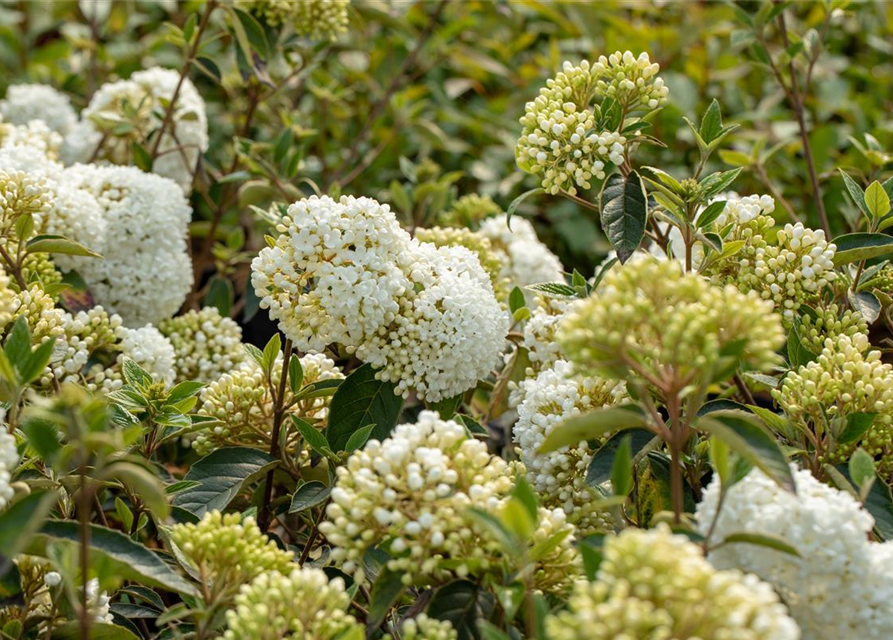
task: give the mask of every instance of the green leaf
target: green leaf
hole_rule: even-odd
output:
[[[845,425],[837,440],[838,444],[847,444],[858,441],[873,424],[876,414],[869,413],[858,412],[846,415]]]
[[[786,490],[796,492],[794,480],[786,457],[774,437],[758,424],[755,416],[742,411],[729,410],[712,412],[700,418],[694,427],[723,440],[731,450],[765,473]]]
[[[122,369],[125,380],[128,385],[139,387],[148,387],[153,383],[153,379],[149,373],[145,370],[131,358],[125,358]]]
[[[262,369],[268,374],[271,372],[281,348],[281,339],[278,332],[272,335],[263,350],[262,363]]]
[[[708,228],[719,216],[724,210],[726,205],[726,201],[715,201],[708,205],[700,214],[697,218],[696,223],[697,228],[702,229]]]
[[[853,292],[851,289],[847,291],[847,298],[852,308],[859,313],[868,324],[872,324],[879,318],[881,311],[881,304],[877,296],[873,293],[869,291],[863,291]]]
[[[510,311],[513,315],[518,309],[524,308],[526,304],[525,298],[522,290],[517,286],[515,286],[510,293],[508,302]]]
[[[345,446],[345,449],[349,454],[365,446],[375,426],[374,424],[369,424],[355,431],[348,440]]]
[[[160,479],[150,473],[147,469],[134,463],[123,461],[116,461],[109,465],[103,472],[103,478],[116,479],[142,500],[156,518],[163,520],[167,518],[170,512],[170,508],[164,486]]]
[[[511,219],[519,205],[528,198],[532,196],[546,193],[544,188],[535,188],[523,193],[514,199],[510,204],[507,210],[506,222],[509,229],[511,228],[510,223]]]
[[[245,447],[231,447],[216,450],[192,465],[184,480],[193,481],[201,484],[175,495],[173,505],[184,509],[200,517],[209,511],[225,509],[228,505],[243,489],[245,485],[260,477],[275,466],[278,462],[265,452]]]
[[[300,486],[294,493],[289,510],[289,514],[300,512],[318,505],[322,503],[328,498],[332,491],[332,487],[327,487],[323,483],[316,481],[311,481]]]
[[[549,282],[530,285],[526,287],[528,290],[543,294],[547,297],[562,299],[573,299],[577,297],[577,293],[575,289],[567,284],[555,282]]]
[[[193,586],[177,573],[157,555],[142,545],[120,532],[96,525],[90,524],[90,547],[92,556],[104,560],[120,579],[135,581],[145,586],[154,586],[191,596],[197,595]],[[62,542],[76,549],[80,541],[79,523],[72,521],[49,520],[32,539],[26,551],[28,553],[45,557],[48,545],[53,542]]]
[[[335,451],[343,451],[352,434],[366,425],[375,424],[371,437],[378,440],[384,440],[389,435],[396,424],[403,405],[403,397],[394,393],[395,385],[391,382],[385,382],[375,379],[375,371],[370,364],[364,364],[349,375],[336,390],[331,400],[328,420],[327,435],[331,448]]]
[[[864,197],[867,208],[874,218],[881,218],[891,211],[890,198],[882,185],[877,181],[873,181],[866,190]]]
[[[767,547],[796,557],[801,557],[796,548],[781,537],[769,534],[746,532],[738,532],[726,536],[721,543],[717,545],[714,549],[728,544],[739,543],[745,543]]]
[[[257,53],[262,59],[266,60],[269,56],[268,43],[263,28],[255,18],[248,13],[238,9],[232,8],[238,19],[238,23],[242,30],[249,46],[249,50],[245,50],[244,43],[242,46],[247,59],[252,60],[251,51]]]
[[[797,368],[805,365],[815,360],[817,355],[808,350],[803,344],[798,332],[797,325],[791,328],[788,334],[786,346],[788,361],[792,368]]]
[[[522,504],[531,520],[535,523],[539,517],[539,511],[538,498],[525,477],[522,475],[517,478],[516,484],[512,492],[512,497],[516,499]]]
[[[393,572],[385,568],[377,577],[372,586],[370,598],[369,611],[367,617],[367,629],[371,633],[382,623],[391,607],[407,589],[402,580],[403,572]]]
[[[131,145],[131,151],[134,163],[138,168],[147,173],[152,171],[154,162],[151,155],[144,146],[135,141]]]
[[[302,365],[299,357],[295,354],[293,354],[289,362],[288,383],[293,394],[299,392],[303,383],[304,374]]]
[[[124,627],[108,623],[102,623],[92,622],[90,628],[90,640],[140,640],[140,637]],[[81,636],[80,622],[69,622],[53,629],[52,640],[80,640]]]
[[[727,171],[714,173],[701,180],[700,185],[703,190],[703,197],[708,198],[724,191],[738,178],[743,169],[739,167],[735,169]]]
[[[601,225],[621,264],[625,262],[639,246],[643,238],[647,219],[647,200],[641,178],[634,170],[627,177],[614,173],[606,180],[600,197]]]
[[[229,279],[215,276],[210,279],[208,291],[202,304],[206,307],[216,307],[224,319],[230,317],[234,298],[233,286]]]
[[[631,436],[630,447],[630,453],[634,457],[643,449],[656,438],[655,434],[645,429],[635,428],[634,429],[620,432],[614,435],[609,439],[594,453],[586,473],[586,483],[592,486],[598,486],[608,481],[611,477],[616,455],[624,437]]]
[[[881,256],[893,254],[893,236],[879,233],[858,232],[839,236],[832,241],[838,247],[832,262],[836,266],[867,260]]]
[[[307,444],[315,451],[326,457],[332,457],[334,453],[326,437],[322,432],[312,425],[304,420],[293,414],[290,417],[295,426],[301,434]]]
[[[89,257],[101,258],[101,255],[90,250],[78,243],[59,235],[40,235],[31,239],[26,245],[28,253],[50,253]]]
[[[576,445],[583,441],[595,440],[609,432],[629,429],[646,427],[648,423],[643,413],[638,409],[631,407],[607,407],[597,409],[591,412],[566,419],[556,425],[546,438],[539,449],[539,453],[547,453],[568,445]]]
[[[625,433],[622,438],[621,442],[616,451],[613,463],[611,478],[613,493],[618,496],[627,496],[632,486],[632,467],[631,440],[630,434]]]
[[[15,369],[19,371],[27,366],[31,353],[31,338],[26,317],[22,315],[15,320],[12,329],[7,337],[4,349],[6,356]]]
[[[44,462],[51,463],[54,457],[61,447],[61,438],[57,426],[50,421],[41,419],[37,417],[27,417],[22,426],[22,430],[26,437],[27,441],[30,446],[40,457]]]
[[[196,381],[185,381],[178,384],[172,388],[168,395],[167,402],[170,404],[175,404],[181,401],[194,396],[205,386],[204,383]]]
[[[430,603],[427,611],[428,615],[436,619],[449,621],[458,634],[458,640],[480,640],[481,636],[477,623],[481,619],[487,619],[492,612],[495,605],[495,598],[489,593],[480,589],[476,584],[467,580],[454,580],[439,588],[435,593]]]
[[[464,394],[460,393],[450,398],[447,398],[437,402],[426,402],[426,407],[430,410],[438,412],[439,415],[442,420],[447,420],[452,419],[457,412],[463,400]]]
[[[27,547],[33,536],[39,529],[54,507],[59,496],[55,490],[46,492],[33,492],[10,505],[4,511],[0,511],[0,576],[5,575],[9,568],[12,559]]]
[[[29,212],[25,212],[17,218],[14,224],[14,229],[16,236],[19,240],[26,239],[30,236],[34,229],[34,224],[33,215]]]
[[[33,350],[23,364],[19,369],[20,380],[23,385],[27,385],[42,375],[52,356],[56,344],[54,340],[45,340]]]
[[[861,489],[868,481],[873,482],[876,476],[876,466],[872,456],[868,454],[865,450],[860,447],[851,455],[848,465],[849,476],[853,483]]]
[[[861,187],[846,173],[842,170],[838,169],[843,179],[846,191],[857,206],[867,217],[871,218],[871,213],[865,201],[865,194]]]
[[[704,142],[709,145],[723,130],[720,106],[715,98],[709,106],[704,115],[701,122],[699,133]]]
[[[222,75],[218,65],[211,58],[200,56],[194,60],[194,64],[204,73],[212,79],[218,84],[221,84],[222,80]]]
[[[259,367],[263,368],[263,358],[264,360],[263,352],[259,348],[251,344],[247,343],[242,345],[248,357],[252,359]]]

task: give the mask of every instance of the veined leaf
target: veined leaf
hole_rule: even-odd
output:
[[[647,219],[647,200],[641,178],[633,171],[627,176],[613,174],[606,180],[600,197],[601,225],[609,241],[616,252],[621,263],[625,262],[639,246],[643,238]]]

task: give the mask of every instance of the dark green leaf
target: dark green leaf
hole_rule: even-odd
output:
[[[90,636],[91,640],[140,640],[140,637],[124,627],[113,624],[92,622],[90,629]],[[53,640],[79,640],[82,636],[79,622],[70,622],[54,628],[52,635]]]
[[[699,133],[704,142],[709,145],[723,130],[720,106],[715,98],[709,106],[704,115],[701,122]]]
[[[860,413],[847,414],[845,421],[845,425],[837,440],[839,444],[847,444],[858,441],[872,425],[877,414],[871,413]]]
[[[378,576],[372,585],[367,623],[367,629],[370,633],[375,630],[385,618],[390,608],[407,589],[402,580],[403,572],[393,572],[385,568]]]
[[[715,201],[708,205],[698,216],[696,222],[696,226],[700,229],[708,228],[719,216],[724,210],[726,205],[726,201]]]
[[[517,310],[526,306],[526,303],[524,295],[522,291],[519,287],[515,286],[512,290],[509,296],[509,310],[514,314]]]
[[[223,510],[242,490],[246,484],[260,477],[276,465],[276,461],[267,453],[247,447],[220,448],[192,465],[184,480],[199,482],[199,485],[178,494],[174,497],[173,505],[184,509],[198,516],[202,516],[208,511]]]
[[[354,371],[341,383],[331,400],[328,420],[327,437],[333,451],[343,451],[352,434],[362,427],[372,423],[376,425],[370,437],[381,441],[390,434],[396,423],[403,405],[402,397],[394,393],[395,384],[375,379],[375,371],[369,364],[365,364]]]
[[[867,260],[882,256],[893,254],[893,237],[882,233],[870,233],[860,232],[839,236],[833,240],[837,248],[833,261],[835,266]]]
[[[332,491],[332,487],[328,487],[317,481],[311,481],[300,486],[296,491],[293,496],[289,510],[289,513],[297,513],[318,505],[322,503],[328,498]]]
[[[613,174],[606,180],[600,197],[601,225],[620,262],[624,263],[639,246],[643,238],[647,219],[647,201],[641,179],[633,170],[628,176]]]
[[[842,170],[839,170],[844,182],[845,187],[848,194],[860,210],[869,218],[871,218],[871,214],[865,201],[865,194],[862,188],[846,173]]]
[[[210,281],[208,291],[203,302],[204,306],[217,308],[223,318],[230,318],[234,296],[232,284],[228,278],[213,276]]]
[[[27,547],[33,536],[40,528],[44,521],[53,509],[58,498],[56,491],[34,492],[16,501],[0,513],[0,576],[5,575],[13,558]]]
[[[458,635],[458,640],[480,640],[481,635],[477,625],[477,620],[488,618],[494,607],[495,600],[492,594],[482,590],[475,584],[467,580],[453,580],[437,590],[428,607],[428,615],[439,620],[446,620],[451,622]]]
[[[334,453],[325,435],[315,427],[309,423],[295,415],[291,415],[290,417],[295,426],[301,434],[307,444],[315,451],[325,456],[330,456]]]
[[[288,383],[293,394],[294,393],[298,393],[302,387],[304,374],[300,358],[295,354],[293,354],[289,362]]]
[[[463,400],[464,394],[456,394],[458,395],[436,402],[426,403],[426,407],[430,410],[438,412],[441,419],[446,420],[452,419],[458,410]]]
[[[345,449],[349,454],[365,446],[375,426],[374,424],[369,424],[359,429],[352,434],[345,446]]]
[[[634,457],[652,441],[657,436],[646,429],[637,428],[631,430],[623,431],[614,435],[609,439],[595,452],[587,469],[586,478],[587,485],[595,486],[600,485],[608,481],[611,477],[614,461],[619,447],[624,437],[631,436],[630,447],[630,453]]]
[[[518,206],[529,197],[535,195],[544,194],[545,190],[542,188],[535,188],[523,193],[514,199],[510,204],[507,210],[506,220],[507,224],[511,229],[510,221]]]

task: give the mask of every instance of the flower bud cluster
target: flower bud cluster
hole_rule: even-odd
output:
[[[349,19],[348,14],[349,0],[236,0],[236,6],[245,11],[249,11],[261,18],[269,25],[275,27],[288,23],[292,24],[298,35],[318,40],[334,40],[338,34],[347,30]]]
[[[438,247],[449,246],[462,246],[474,253],[483,268],[489,275],[496,299],[506,304],[510,290],[508,279],[503,275],[505,267],[500,256],[494,251],[491,241],[486,237],[467,228],[451,227],[434,227],[429,229],[416,229],[414,235],[419,241],[432,244]]]
[[[28,253],[24,258],[20,268],[23,279],[27,283],[34,283],[45,291],[52,285],[60,283],[63,277],[61,273],[57,270],[53,260],[48,253]],[[13,281],[9,285],[16,291],[20,291],[17,282]],[[57,299],[58,295],[52,295],[52,299]]]
[[[526,476],[545,506],[561,508],[582,535],[612,530],[612,520],[609,514],[592,506],[602,495],[586,483],[585,476],[594,451],[585,439],[575,446],[566,446],[551,453],[540,453],[539,448],[557,424],[568,418],[585,413],[597,408],[622,402],[626,399],[624,384],[595,377],[574,376],[571,364],[559,359],[552,368],[544,369],[533,379],[523,381],[520,385],[523,400],[518,407],[518,420],[512,430],[514,441],[519,447],[520,459],[526,469]]]
[[[17,298],[16,293],[17,287],[14,286],[10,277],[0,265],[0,327],[5,327],[10,323],[17,308]]]
[[[173,385],[175,378],[175,351],[170,341],[154,326],[150,324],[138,329],[126,329],[119,347],[121,352],[118,358],[118,364],[123,365],[124,359],[129,358],[149,373],[157,381],[163,382],[169,386]]]
[[[363,628],[347,610],[350,604],[350,597],[345,590],[344,581],[340,578],[329,580],[323,570],[307,567],[295,568],[290,571],[261,573],[252,582],[243,585],[234,600],[236,606],[226,612],[227,629],[217,640],[334,640],[345,638],[363,637]]]
[[[108,314],[100,305],[85,311],[80,311],[75,314],[65,313],[64,334],[60,339],[52,357],[49,368],[59,383],[72,382],[83,384],[92,393],[108,393],[122,387],[123,381],[119,367],[115,366],[121,343],[127,334],[127,329],[123,327],[120,316]],[[42,386],[48,387],[51,382],[49,369],[40,381]]]
[[[669,370],[682,379],[691,372],[710,373],[722,357],[723,348],[732,344],[740,345],[741,360],[755,369],[767,369],[778,362],[776,351],[786,341],[780,317],[773,312],[771,303],[760,299],[755,293],[744,294],[731,285],[720,287],[694,273],[685,273],[677,262],[646,258],[629,263],[618,269],[612,269],[604,278],[598,292],[579,304],[569,313],[559,329],[559,340],[569,359],[577,365],[582,374],[591,372],[611,378],[625,378],[630,368],[661,376]]]
[[[466,228],[476,230],[485,219],[503,213],[502,209],[489,195],[469,194],[457,199],[449,210],[438,213],[437,218],[439,224],[448,227]]]
[[[217,307],[206,307],[198,311],[192,310],[175,318],[163,321],[158,325],[161,332],[170,339],[176,354],[176,381],[193,380],[209,382],[236,368],[244,359],[245,353],[242,343],[242,331],[240,326],[229,317],[222,317]]]
[[[8,165],[10,160],[20,170],[30,169],[42,166],[48,162],[55,162],[59,157],[63,141],[62,136],[51,129],[41,120],[30,120],[27,124],[17,125],[4,122],[0,119],[0,157],[3,161],[3,165]]]
[[[402,573],[405,585],[421,579],[440,581],[456,576],[476,575],[490,566],[498,546],[481,539],[468,513],[471,506],[493,511],[513,486],[506,461],[490,454],[485,443],[469,437],[464,427],[453,421],[442,421],[435,412],[423,411],[416,424],[399,424],[385,441],[371,440],[337,469],[337,479],[326,514],[326,520],[318,527],[332,545],[331,558],[358,581],[365,579],[363,556],[369,548],[376,546],[391,554],[386,566],[392,571]]]
[[[8,171],[0,170],[0,224],[4,233],[4,243],[7,242],[6,238],[12,231],[12,227],[19,218],[24,215],[31,215],[34,223],[34,228],[39,228],[53,207],[54,201],[45,179],[37,175],[20,171]]]
[[[601,55],[597,62],[593,64],[591,73],[600,79],[595,84],[595,94],[603,98],[608,97],[612,98],[628,112],[638,110],[651,111],[664,105],[668,102],[669,89],[658,75],[661,65],[651,62],[647,52],[641,52],[637,58],[631,51],[622,52],[618,51],[608,56]]]
[[[465,247],[438,247],[414,240],[401,228],[389,207],[368,198],[341,197],[340,201],[315,196],[293,203],[277,228],[280,234],[273,245],[261,251],[252,264],[252,283],[263,307],[270,309],[270,315],[300,350],[322,352],[328,344],[338,344],[377,369],[378,379],[395,381],[397,393],[408,394],[410,389],[432,402],[461,393],[491,372],[502,349],[508,322],[494,296],[491,282],[477,258]]]
[[[440,620],[427,616],[424,612],[414,618],[410,618],[404,621],[400,628],[400,634],[399,638],[403,640],[457,640],[459,635],[448,620]],[[388,636],[389,640],[398,640],[392,636]]]
[[[14,125],[25,125],[34,120],[42,121],[51,130],[64,136],[77,122],[77,116],[72,106],[68,96],[49,85],[37,84],[13,84],[7,88],[6,97],[0,101],[0,115],[2,119]]]
[[[868,323],[860,313],[848,309],[841,311],[837,304],[832,304],[825,307],[821,307],[815,310],[815,315],[808,313],[802,315],[797,329],[800,340],[809,351],[816,354],[821,353],[828,338],[835,342],[838,336],[844,335],[854,338],[856,334],[868,334]]]
[[[14,495],[14,491],[11,486],[12,474],[18,465],[19,459],[15,437],[7,432],[5,425],[0,430],[0,511],[2,511]]]
[[[204,101],[190,79],[181,77],[178,71],[156,67],[135,72],[129,79],[106,83],[99,88],[81,114],[81,121],[67,134],[62,154],[66,164],[91,161],[99,148],[99,159],[122,165],[131,164],[132,146],[134,142],[145,144],[151,134],[160,128],[170,102],[176,92],[176,101],[152,166],[153,173],[172,179],[187,193],[192,190],[193,174],[199,156],[209,148],[208,125]]]
[[[788,605],[806,640],[840,640],[887,637],[893,618],[893,601],[890,597],[893,562],[890,545],[868,541],[874,520],[849,493],[835,489],[815,479],[808,470],[801,471],[792,466],[797,493],[788,492],[759,470],[754,469],[742,480],[725,490],[726,496],[720,500],[720,482],[715,479],[706,489],[696,512],[697,527],[702,534],[712,529],[712,540],[722,540],[731,534],[746,533],[782,538],[797,550],[797,556],[758,544],[728,544],[715,548],[709,555],[709,561],[720,569],[733,568],[754,573],[772,585]]]
[[[32,340],[34,344],[48,340],[55,340],[64,334],[65,312],[61,309],[56,308],[54,299],[49,295],[37,284],[33,284],[30,288],[15,294],[12,307],[13,311],[11,321],[13,322],[20,317],[26,317]]]
[[[717,571],[704,559],[699,548],[684,536],[672,533],[665,524],[651,530],[629,528],[605,541],[602,559],[595,582],[579,581],[569,602],[569,609],[546,617],[546,629],[553,640],[609,640],[649,638],[736,638],[756,640],[800,640],[800,631],[771,587],[754,576],[734,571]]]
[[[198,523],[177,524],[170,528],[170,536],[188,562],[194,566],[216,590],[239,587],[266,572],[275,571],[288,575],[294,566],[292,552],[282,550],[262,532],[253,518],[247,516],[244,520],[239,513],[223,514],[219,511],[208,511]]]
[[[190,443],[199,455],[206,455],[216,449],[225,446],[249,446],[269,448],[274,409],[274,403],[260,367],[252,360],[247,360],[238,367],[225,373],[201,390],[199,415],[216,418],[219,422],[191,434]],[[344,378],[343,374],[333,361],[320,354],[308,354],[300,358],[304,374],[303,385],[322,380]],[[290,408],[289,412],[317,426],[324,425],[331,396],[300,401]],[[278,388],[282,367],[282,360],[280,356],[275,362],[272,370],[273,386]],[[299,440],[297,434],[286,442],[286,450],[292,451]],[[290,389],[286,391],[285,405],[291,404],[292,395]]]
[[[824,348],[815,360],[787,374],[778,389],[772,390],[773,397],[789,418],[813,425],[821,425],[829,418],[845,417],[854,413],[875,413],[875,424],[890,425],[893,421],[893,366],[881,361],[881,351],[872,350],[867,334],[856,333],[826,339]]]
[[[489,218],[482,223],[478,233],[490,240],[495,254],[503,264],[502,277],[509,280],[510,285],[523,288],[530,285],[548,282],[564,281],[563,266],[557,257],[540,241],[532,224],[527,220],[518,216],[512,217],[510,229],[507,223],[506,213]],[[529,304],[535,303],[536,298],[532,294],[526,296]]]
[[[788,224],[777,233],[777,244],[753,246],[740,257],[739,288],[757,291],[763,299],[771,300],[777,309],[782,312],[786,321],[792,321],[800,305],[814,301],[822,288],[836,279],[833,261],[837,246],[827,242],[823,231],[805,228],[800,222],[795,225]]]

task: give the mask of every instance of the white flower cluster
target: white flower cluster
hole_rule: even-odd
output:
[[[494,295],[490,279],[473,253],[463,247],[440,247],[415,241],[401,228],[389,207],[368,198],[341,197],[340,202],[316,196],[293,203],[277,228],[280,234],[274,245],[261,251],[252,264],[252,283],[262,305],[300,350],[321,352],[328,344],[338,344],[378,369],[379,379],[395,381],[400,394],[415,389],[419,396],[434,401],[461,393],[490,373],[502,349],[508,322]]]
[[[607,537],[603,547],[603,557],[595,582],[579,581],[569,602],[569,609],[546,617],[547,636],[555,640],[723,639],[758,640],[800,640],[800,631],[771,587],[754,576],[734,571],[717,571],[705,560],[698,547],[682,535],[673,534],[665,524],[648,531],[629,527],[617,536]]]
[[[106,591],[100,591],[99,579],[94,578],[87,582],[87,605],[94,622],[97,623],[113,624],[113,617],[110,611],[110,599]]]
[[[797,549],[799,557],[761,545],[741,543],[726,544],[710,553],[709,560],[718,568],[735,568],[754,573],[774,586],[788,606],[802,631],[804,640],[881,640],[888,637],[893,620],[893,545],[873,543],[867,539],[875,521],[853,497],[816,480],[809,471],[794,470],[797,494],[785,491],[759,470],[752,470],[743,480],[730,487],[721,507],[719,501],[720,487],[716,480],[708,486],[696,512],[698,529],[705,534],[720,509],[713,535],[718,542],[731,534],[743,532],[779,536]]]
[[[158,327],[170,340],[176,352],[176,372],[178,381],[191,380],[209,382],[234,369],[244,360],[245,352],[242,343],[242,329],[232,318],[222,317],[217,307],[206,307],[198,311],[192,310],[175,318],[161,322]]]
[[[235,606],[226,612],[227,629],[217,640],[278,640],[282,639],[333,640],[363,636],[362,626],[347,612],[351,599],[346,591],[342,577],[330,580],[321,569],[296,566],[288,575],[275,571],[260,574],[251,582],[242,586],[235,600]]]
[[[836,279],[833,261],[837,246],[827,242],[824,231],[805,228],[800,222],[795,225],[788,224],[777,233],[777,245],[756,246],[752,254],[741,258],[740,286],[758,291],[763,298],[771,300],[788,321],[792,320],[800,305],[813,299],[824,286]]]
[[[81,115],[81,120],[66,136],[61,155],[67,164],[89,161],[94,156],[99,160],[120,164],[131,164],[131,143],[140,141],[149,151],[155,147],[155,138],[180,79],[179,72],[158,67],[135,72],[129,79],[107,83],[101,86]],[[208,150],[208,125],[204,102],[192,82],[186,77],[180,87],[170,124],[165,130],[152,169],[154,173],[172,179],[186,192],[191,191],[193,171],[200,155]]]
[[[489,566],[493,546],[475,535],[467,511],[472,506],[493,510],[513,485],[506,461],[490,454],[485,443],[468,437],[465,428],[453,421],[442,421],[435,412],[422,411],[416,424],[399,424],[385,441],[370,440],[363,449],[352,454],[346,464],[337,468],[337,478],[325,519],[318,527],[332,545],[331,558],[359,582],[364,578],[363,555],[371,546],[378,546],[392,555],[386,564],[391,571],[402,572],[404,583],[409,584],[421,577],[444,579],[453,575],[464,576]]]
[[[3,122],[0,118],[0,166],[5,167],[11,165],[22,170],[29,170],[43,166],[48,161],[54,161],[58,159],[63,142],[61,135],[50,129],[47,124],[39,120],[30,120],[27,124],[17,125]]]
[[[69,97],[49,85],[37,84],[13,84],[8,87],[5,99],[0,100],[0,116],[6,121],[15,125],[26,125],[33,120],[42,121],[51,130],[63,136],[67,134],[77,122],[77,115],[71,105]]]
[[[740,196],[733,192],[718,195],[716,200],[725,200],[726,204],[714,223],[717,229],[721,229],[732,222],[738,228],[743,227],[763,216],[770,217],[775,209],[775,199],[768,195],[760,195]]]
[[[657,76],[661,65],[651,62],[647,52],[641,52],[637,58],[631,51],[622,52],[618,51],[608,56],[601,55],[597,62],[593,64],[591,73],[599,78],[595,86],[596,95],[613,98],[627,111],[642,110],[654,110],[668,102],[669,89],[661,78]]]
[[[120,315],[128,326],[140,326],[150,323],[157,323],[170,317],[179,309],[191,289],[193,278],[191,261],[187,252],[186,240],[192,211],[183,193],[172,181],[153,174],[147,174],[134,167],[79,165],[65,170],[65,177],[73,187],[88,191],[96,200],[107,226],[102,258],[83,262],[79,269],[97,303]]]
[[[64,333],[55,349],[46,375],[40,380],[43,386],[49,386],[51,381],[48,375],[50,371],[61,384],[68,381],[84,384],[91,393],[101,391],[106,393],[119,389],[123,383],[120,372],[115,368],[105,366],[116,361],[120,343],[127,334],[127,329],[123,327],[120,316],[114,315],[110,316],[100,305],[87,311],[79,311],[74,315],[65,313]]]
[[[11,321],[15,310],[16,300],[16,295],[13,289],[10,278],[1,266],[0,268],[0,327],[5,326]]]
[[[539,301],[522,328],[523,341],[522,345],[527,351],[531,365],[526,377],[531,377],[542,370],[552,367],[556,362],[562,359],[562,351],[557,339],[558,328],[565,315],[576,306],[577,301],[568,301],[546,298]]]
[[[611,518],[606,512],[593,508],[592,503],[602,497],[597,490],[586,484],[585,476],[594,451],[586,441],[545,454],[539,452],[539,447],[556,425],[568,418],[588,412],[596,408],[621,402],[626,398],[624,384],[593,377],[575,376],[570,363],[559,359],[552,368],[543,370],[533,379],[520,382],[523,400],[518,407],[518,420],[513,428],[513,437],[520,450],[520,458],[526,470],[527,478],[547,507],[560,507],[567,515],[569,520],[583,535],[611,529]]]
[[[508,279],[512,285],[522,287],[547,282],[564,282],[563,267],[558,258],[539,240],[532,224],[527,220],[515,215],[511,221],[511,228],[508,227],[506,213],[484,220],[478,233],[489,239],[493,247],[494,252],[501,261],[503,266],[502,277]],[[527,294],[529,304],[535,302],[535,296]]]
[[[0,510],[3,510],[5,507],[14,496],[14,491],[11,486],[12,473],[14,472],[19,461],[16,441],[15,437],[7,432],[5,420],[0,423]]]
[[[119,362],[123,362],[123,358],[129,358],[148,372],[155,379],[161,381],[170,386],[174,382],[176,373],[174,366],[176,358],[174,348],[169,340],[156,328],[150,324],[138,329],[126,329],[120,345],[121,353],[119,357]]]

